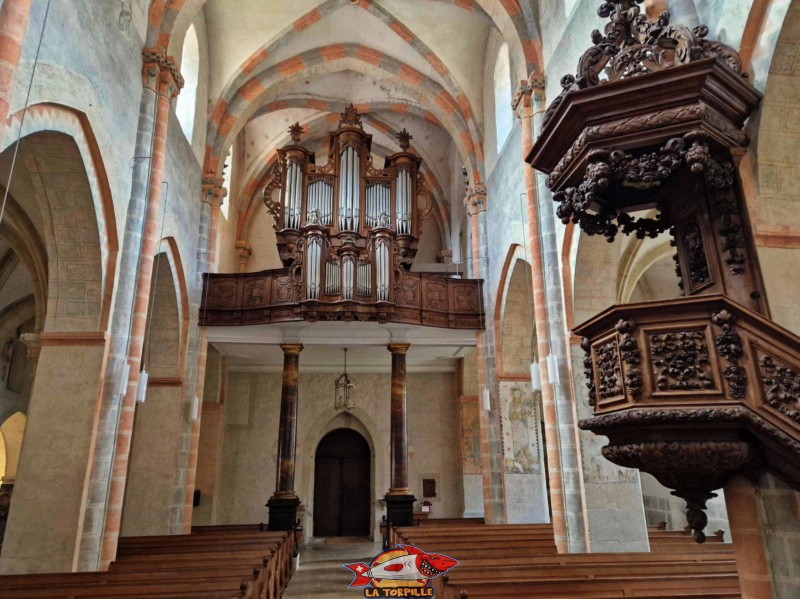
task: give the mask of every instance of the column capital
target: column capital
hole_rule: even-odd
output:
[[[298,355],[304,348],[303,344],[280,344],[280,348],[281,348],[285,355]]]
[[[518,118],[524,118],[524,109],[531,106],[532,96],[537,96],[543,94],[545,87],[545,80],[543,76],[536,75],[532,74],[528,80],[521,80],[512,101],[512,106]]]
[[[477,186],[467,188],[466,194],[464,200],[464,205],[469,216],[472,216],[485,211],[487,207],[486,197],[487,193],[486,187],[483,185],[475,185]]]
[[[213,174],[206,173],[201,179],[202,197],[202,201],[209,204],[213,207],[221,207],[223,200],[227,195],[227,190],[223,185],[224,179]]]
[[[393,354],[405,355],[410,347],[411,343],[389,343],[386,348]]]
[[[240,265],[245,266],[252,254],[252,246],[247,241],[241,240],[237,240],[234,245],[236,251],[238,256]]]
[[[165,49],[151,47],[142,49],[143,66],[142,73],[143,85],[147,88],[167,96],[171,99],[177,96],[184,84],[184,80],[173,57],[167,55]]]

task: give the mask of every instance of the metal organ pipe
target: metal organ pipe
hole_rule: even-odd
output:
[[[302,195],[302,170],[296,162],[290,160],[287,164],[286,189],[284,200],[285,220],[285,227],[295,229],[300,227],[300,211]]]
[[[355,274],[355,258],[352,256],[345,256],[342,260],[342,299],[347,300],[352,300],[353,298]]]
[[[358,229],[359,205],[360,175],[359,157],[354,147],[348,147],[340,154],[340,174],[339,213],[341,230],[354,230]]]
[[[411,197],[413,189],[410,172],[404,169],[399,171],[397,178],[396,218],[396,229],[398,234],[411,234],[411,208],[412,204]]]
[[[389,301],[389,291],[390,275],[389,270],[390,266],[389,255],[389,244],[385,239],[381,239],[376,244],[376,293],[378,301]]]
[[[321,263],[320,265],[321,249],[321,242],[320,238],[315,236],[308,239],[308,244],[306,254],[306,293],[307,299],[319,299]]]

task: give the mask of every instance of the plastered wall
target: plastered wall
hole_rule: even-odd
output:
[[[274,490],[281,387],[281,374],[229,372],[227,378],[219,489],[214,508],[215,524],[265,522],[267,513],[264,504]],[[372,466],[373,531],[375,535],[384,509],[380,501],[389,488],[390,373],[350,373],[357,383],[353,396],[356,407],[350,415],[333,410],[334,373],[304,373],[301,354],[299,390],[299,404],[295,488],[303,503],[305,532],[311,534],[313,515],[314,450],[323,436],[336,428],[353,428],[366,438],[373,451]],[[455,373],[434,372],[430,373],[408,373],[408,391],[409,486],[418,499],[422,498],[422,478],[436,478],[438,497],[431,499],[433,514],[443,517],[460,517],[464,508],[459,447],[459,425],[455,387]]]

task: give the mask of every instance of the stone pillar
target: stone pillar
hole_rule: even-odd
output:
[[[494,330],[493,326],[487,326],[484,331],[480,331],[477,336],[476,356],[480,404],[479,415],[481,442],[481,461],[482,465],[485,521],[491,524],[501,524],[506,522],[504,467],[500,406],[497,382],[495,377],[496,365]],[[487,203],[486,198],[486,188],[480,184],[472,188],[468,188],[464,203],[470,221],[471,237],[471,278],[479,278],[488,272],[488,262],[484,270],[481,263],[482,259],[488,259],[486,220]],[[485,313],[490,313],[491,291],[488,285],[484,285],[482,298]],[[484,407],[483,395],[488,390],[489,394],[489,410]]]
[[[759,487],[767,486],[754,484],[742,476],[737,476],[725,485],[724,492],[740,584],[742,599],[752,599],[775,596],[773,585],[773,570],[789,569],[788,564],[792,559],[778,559],[772,560],[767,548],[764,523],[760,513],[767,511],[759,508]],[[782,503],[793,508],[787,513],[781,514],[790,524],[790,528],[796,528],[798,504],[794,496]],[[783,539],[777,538],[774,528],[768,532],[783,549],[796,542],[795,539],[784,545]],[[762,477],[762,484],[766,477]]]
[[[558,419],[556,414],[554,389],[550,382],[552,374],[547,372],[547,362],[543,359],[551,353],[547,305],[544,288],[541,243],[539,232],[538,198],[535,173],[533,169],[524,165],[524,178],[526,194],[527,216],[527,242],[531,273],[531,281],[534,305],[534,320],[537,342],[536,354],[540,361],[542,403],[545,434],[551,512],[556,544],[560,553],[569,551],[564,499],[564,482],[562,478],[558,428]],[[540,93],[544,82],[525,82],[518,91],[516,97],[516,110],[521,122],[522,152],[523,161],[533,143],[532,118],[533,113],[531,97],[534,88]]]
[[[405,343],[390,343],[387,347],[392,356],[391,383],[391,439],[391,480],[390,488],[385,497],[387,512],[387,519],[393,526],[411,526],[413,522],[413,504],[416,499],[410,492],[408,477],[408,441],[406,399],[406,354],[411,344]]]
[[[277,464],[276,491],[266,504],[269,510],[268,530],[290,530],[295,524],[300,501],[294,489],[298,404],[299,355],[303,348],[303,344],[280,344],[284,354],[284,362],[280,414],[279,438]]]
[[[143,54],[143,85],[156,94],[156,100],[147,206],[140,252],[127,356],[130,372],[127,389],[123,398],[117,431],[112,475],[108,495],[100,566],[104,571],[115,557],[120,527],[132,434],[137,390],[148,314],[154,257],[160,242],[159,231],[162,180],[166,154],[167,132],[171,102],[177,95],[183,82],[174,60],[159,49],[144,49]]]
[[[198,254],[205,255],[205,260],[198,259],[198,271],[216,272],[216,249],[220,208],[228,192],[223,186],[223,178],[207,172],[202,179],[202,195],[203,209],[201,215],[201,232],[198,245]],[[172,529],[187,534],[191,531],[193,504],[193,497],[195,486],[202,410],[198,409],[196,419],[187,418],[181,434],[183,438],[181,446],[189,449],[179,456],[179,470],[177,494],[183,491],[183,505],[181,521],[171,523]],[[203,398],[208,344],[207,339],[207,330],[203,327],[198,330],[189,347],[197,349],[197,369],[194,378],[193,392],[186,395],[191,398],[196,396],[201,403]],[[207,249],[203,253],[203,245]]]
[[[32,350],[41,352],[31,393],[24,443],[25,448],[21,455],[12,506],[9,515],[0,565],[0,574],[16,574],[74,571],[78,556],[78,543],[81,531],[85,484],[91,457],[93,434],[96,425],[97,407],[105,362],[106,338],[104,332],[42,332]]]
[[[157,210],[151,210],[152,196],[151,191],[155,185],[159,202],[169,108],[158,90],[174,95],[182,84],[182,79],[173,61],[161,51],[145,50],[143,54],[143,86],[134,156],[141,157],[134,165],[118,274],[110,327],[110,338],[104,384],[100,400],[98,421],[94,444],[80,544],[79,571],[96,570],[109,562],[101,564],[100,555],[104,534],[118,426],[123,426],[121,414],[122,398],[117,392],[123,365],[128,361],[129,337],[133,318],[131,307],[134,302],[134,294],[138,292],[137,281],[143,236],[154,235],[157,228]],[[108,548],[107,555],[115,552],[117,533],[109,531],[114,546]],[[128,429],[132,422],[133,412],[130,408],[124,416]],[[117,514],[111,518],[118,523],[121,506],[117,505]],[[175,88],[164,87],[160,82],[168,83],[171,79]],[[123,491],[117,483],[118,503]],[[131,370],[138,378],[138,367],[131,366]],[[151,268],[153,256],[149,256]],[[131,395],[129,386],[126,395]]]
[[[0,141],[2,139],[8,114],[24,39],[27,28],[32,0],[4,0],[0,9]]]

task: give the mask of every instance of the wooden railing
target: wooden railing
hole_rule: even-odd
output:
[[[340,296],[321,295],[318,300],[306,300],[302,298],[302,282],[290,267],[251,273],[227,274],[206,274],[200,312],[200,326],[225,326],[250,325],[303,320],[350,320],[405,323],[456,329],[483,329],[482,280],[458,279],[423,273],[400,272],[396,275],[388,302],[375,301],[374,297],[362,302],[358,297],[351,301],[342,300]]]

